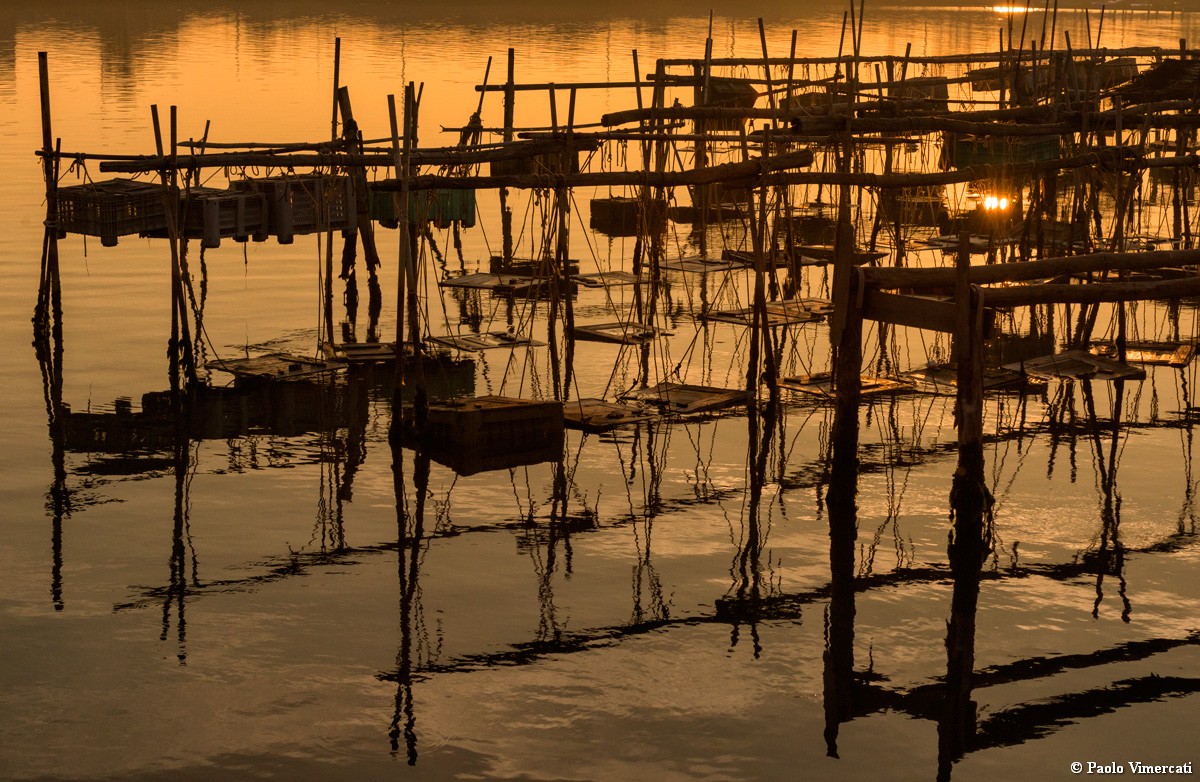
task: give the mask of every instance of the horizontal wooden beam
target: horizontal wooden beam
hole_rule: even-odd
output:
[[[956,305],[951,301],[926,297],[896,294],[869,289],[864,292],[862,308],[863,318],[892,324],[942,332],[953,333],[956,327]]]
[[[1041,284],[985,289],[984,300],[987,306],[1008,307],[1055,303],[1094,303],[1148,300],[1175,300],[1200,296],[1200,277],[1150,282],[1114,282],[1079,284]]]
[[[455,176],[420,175],[411,178],[408,187],[414,190],[437,189],[480,189],[504,187],[529,189],[534,188],[606,186],[627,186],[672,187],[718,183],[739,182],[753,187],[765,175],[811,165],[815,156],[810,150],[805,149],[782,154],[697,169],[678,171],[602,171],[540,175],[534,174],[465,177]],[[398,191],[401,185],[396,179],[376,181],[371,187],[381,191]]]
[[[1140,271],[1161,268],[1200,265],[1200,250],[1173,250],[1133,253],[1108,252],[1085,255],[1050,258],[1032,261],[973,266],[968,271],[968,283],[985,285],[1049,279],[1063,275],[1098,273],[1106,271]],[[955,270],[949,267],[927,268],[868,268],[863,268],[864,280],[868,286],[886,289],[923,289],[946,288],[953,286],[955,279]]]

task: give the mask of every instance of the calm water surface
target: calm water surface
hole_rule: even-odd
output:
[[[68,512],[54,513],[54,476],[41,377],[30,339],[43,223],[36,52],[50,51],[55,132],[66,150],[142,153],[153,149],[149,104],[180,106],[180,136],[229,141],[319,140],[328,134],[334,36],[343,37],[342,77],[367,136],[387,132],[387,95],[423,81],[422,144],[447,144],[473,110],[489,55],[496,84],[508,46],[516,47],[518,81],[629,80],[635,48],[645,72],[657,57],[701,57],[708,19],[681,4],[532,10],[521,4],[408,9],[381,4],[249,3],[242,9],[103,2],[0,11],[0,158],[7,177],[0,247],[0,699],[0,777],[7,779],[453,778],[474,779],[930,779],[939,773],[939,720],[952,592],[946,547],[954,436],[949,397],[905,396],[864,406],[855,595],[830,590],[829,541],[821,478],[831,411],[811,404],[790,406],[775,437],[758,514],[750,513],[746,418],[735,416],[567,438],[564,461],[462,476],[434,463],[427,482],[419,540],[400,546],[386,389],[362,378],[233,433],[190,441],[187,473],[176,475],[169,445],[71,447],[66,455]],[[987,480],[998,501],[994,554],[984,566],[975,633],[977,731],[952,769],[954,779],[1069,778],[1071,761],[1198,762],[1194,726],[1200,707],[1200,561],[1195,540],[1194,369],[1153,368],[1145,381],[1083,389],[988,401]],[[165,389],[168,322],[166,244],[127,236],[113,249],[74,235],[61,243],[66,344],[63,399],[75,412],[113,413],[115,400]],[[311,353],[317,343],[319,242],[310,235],[291,245],[226,243],[207,254],[206,342],[216,356],[277,349]],[[932,54],[993,48],[1004,18],[984,7],[867,8],[864,52]],[[755,16],[764,15],[773,54],[800,28],[800,54],[836,54],[843,9],[806,2],[716,9],[716,55],[759,55]],[[653,362],[716,385],[738,385],[747,347],[736,327],[714,327],[691,346],[680,336]],[[469,380],[480,394],[543,395],[549,366],[544,350],[485,357]],[[1105,17],[1104,42],[1113,46],[1200,40],[1195,14],[1126,12]],[[638,368],[614,346],[586,345],[577,358],[582,395],[628,387]],[[575,229],[571,253],[601,270],[628,258],[633,243]],[[384,339],[394,336],[395,232],[382,231]],[[809,329],[786,353],[794,371],[825,363],[826,332]],[[632,91],[580,95],[579,121],[634,104]],[[500,243],[494,218],[462,236],[469,268]],[[948,346],[916,335],[899,342],[898,364],[917,366]],[[1166,312],[1146,304],[1133,315],[1143,338],[1166,337]],[[399,492],[410,515],[418,506],[414,454],[404,451]],[[544,122],[544,92],[518,99],[517,124]],[[671,325],[691,335],[689,288],[678,285]],[[430,305],[433,332],[456,328],[458,304]],[[605,320],[604,295],[585,291],[577,305],[582,318]],[[1057,403],[1073,406],[1074,437],[1047,426]],[[1071,11],[1059,20],[1078,43],[1097,20]],[[521,200],[517,218],[528,247],[540,213]],[[64,174],[64,185],[102,175],[94,165]],[[568,481],[566,514],[552,500],[559,473]],[[501,122],[495,93],[483,104],[485,126]],[[1178,316],[1183,336],[1196,336],[1192,309]],[[480,196],[483,213],[496,215],[495,197]],[[484,297],[484,320],[504,319]],[[1113,440],[1112,417],[1130,424]]]

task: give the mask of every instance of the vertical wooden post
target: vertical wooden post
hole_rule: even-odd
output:
[[[410,229],[408,221],[409,180],[408,175],[408,157],[401,154],[400,142],[401,136],[398,122],[394,95],[389,94],[388,101],[393,153],[393,163],[400,186],[399,196],[394,196],[394,208],[399,218],[399,242],[397,280],[397,301],[396,308],[397,328],[394,359],[394,384],[390,438],[394,445],[399,442],[402,425],[402,393],[406,374],[404,370],[404,315],[407,275],[406,270],[406,261],[409,245],[407,238]],[[406,86],[405,98],[407,106],[408,91]]]
[[[558,322],[562,280],[557,267],[557,247],[553,258],[547,258],[542,254],[539,259],[539,268],[546,270],[545,276],[547,281],[549,297],[547,320],[547,339],[553,396],[556,401],[562,399],[562,377],[558,347]],[[558,139],[558,128],[555,85],[550,82],[548,93],[552,133]],[[559,209],[559,198],[563,196],[559,188],[555,188],[555,210]],[[566,163],[566,158],[564,154],[558,158],[561,165]]]
[[[49,320],[53,316],[53,327],[58,339],[61,339],[61,310],[59,286],[58,257],[57,158],[53,139],[47,52],[38,52],[42,135],[43,170],[46,194],[46,223],[38,300],[35,309],[35,324],[44,333]]]
[[[324,338],[331,351],[335,340],[333,320],[333,247],[334,241],[332,228],[328,228],[325,250],[324,287],[324,300],[323,315],[325,322],[325,331]],[[338,106],[338,99],[340,75],[340,61],[341,37],[335,37],[335,45],[333,79],[331,119],[331,142],[337,142]]]
[[[413,372],[415,380],[414,413],[418,433],[423,437],[428,410],[428,403],[425,383],[418,292],[419,277],[417,245],[417,234],[409,224],[407,210],[409,196],[405,193],[402,225],[407,227],[407,253],[405,269],[408,278],[407,291],[409,340],[413,356]],[[404,118],[405,180],[406,185],[411,176],[411,160],[413,151],[417,145],[419,97],[412,81],[406,86]],[[415,218],[423,224],[426,215],[419,208]]]
[[[507,77],[504,89],[503,142],[509,143],[513,140],[514,134],[515,81],[515,49],[510,47],[507,53]],[[507,268],[512,262],[513,252],[512,214],[508,204],[508,187],[501,187],[499,191],[501,218],[502,244],[502,263]]]
[[[170,388],[174,392],[179,392],[179,323],[176,234],[174,205],[170,196],[170,188],[161,127],[157,104],[152,104],[150,108],[158,158],[163,162],[163,167],[160,171],[163,187],[163,201],[169,241],[171,249],[171,263],[169,271],[171,330],[168,347],[169,373]]]

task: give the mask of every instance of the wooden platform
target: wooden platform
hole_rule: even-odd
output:
[[[772,327],[817,322],[833,311],[832,303],[827,300],[814,298],[772,301],[766,304],[767,324]],[[751,327],[754,323],[753,307],[733,310],[711,310],[703,317],[708,320],[730,323]]]
[[[931,249],[937,249],[947,252],[957,252],[961,240],[956,236],[939,236],[916,240],[914,244]],[[985,253],[993,244],[989,237],[981,235],[971,235],[968,239],[968,251],[973,254]],[[997,238],[996,247],[1006,243],[1007,239]]]
[[[547,281],[543,278],[521,275],[482,273],[474,273],[448,278],[438,282],[440,287],[486,290],[510,294],[523,292],[547,286]]]
[[[687,273],[721,273],[736,270],[743,270],[747,268],[746,264],[740,261],[736,262],[724,259],[717,259],[698,256],[683,257],[663,260],[660,265],[662,269]]]
[[[794,391],[833,399],[835,395],[832,376],[829,372],[820,374],[788,377],[781,378],[778,383],[781,387]],[[908,383],[898,379],[864,375],[860,379],[860,395],[864,396],[911,391],[913,387]]]
[[[584,398],[565,402],[563,406],[564,422],[566,427],[593,433],[605,432],[623,426],[660,417],[658,413],[649,409],[592,398]]]
[[[1195,343],[1140,341],[1130,341],[1126,347],[1126,360],[1131,363],[1180,367],[1186,366],[1195,355],[1196,347]],[[1088,351],[1094,355],[1116,360],[1117,354],[1116,344],[1111,343],[1093,343]]]
[[[957,367],[951,364],[938,364],[901,373],[899,379],[911,385],[917,392],[935,395],[957,395]],[[983,371],[983,391],[1017,391],[1031,384],[1031,378],[1009,369],[985,367]],[[1035,381],[1038,387],[1045,385],[1040,381]]]
[[[210,360],[205,366],[232,374],[240,380],[281,381],[301,379],[309,379],[322,375],[330,374],[346,369],[345,364],[304,357],[283,353],[272,353],[250,358]]]
[[[1100,381],[1108,381],[1120,379],[1141,379],[1145,377],[1145,371],[1136,367],[1096,355],[1084,350],[1073,350],[1006,365],[1004,368],[1026,373],[1032,376],[1050,379],[1092,379]]]
[[[590,288],[598,288],[634,285],[638,283],[638,277],[630,272],[620,271],[607,271],[572,275],[570,279],[580,285]]]
[[[677,414],[707,412],[745,404],[750,396],[746,391],[740,390],[665,382],[661,382],[655,386],[642,389],[637,389],[622,395],[621,399],[641,401],[659,406],[666,412]]]
[[[379,363],[395,361],[396,342],[352,342],[346,343],[322,344],[322,351],[328,360],[349,363]],[[412,356],[411,345],[405,344],[405,354]]]
[[[653,326],[648,326],[632,323],[613,322],[609,323],[582,325],[576,325],[572,332],[575,339],[581,341],[603,342],[616,344],[635,345],[643,344],[661,336],[672,336],[672,333]]]
[[[493,331],[480,334],[445,335],[429,337],[428,341],[443,346],[461,350],[480,351],[490,349],[520,347],[544,347],[546,343],[525,336],[511,334],[505,331]]]
[[[836,249],[834,245],[798,245],[792,248],[793,254],[803,259],[830,263],[836,261]],[[872,264],[881,259],[886,257],[888,253],[876,251],[870,251],[855,249],[851,256],[853,265],[865,265]]]

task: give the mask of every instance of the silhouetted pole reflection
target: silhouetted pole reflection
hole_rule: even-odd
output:
[[[661,485],[663,466],[659,458],[665,460],[666,448],[670,434],[670,424],[663,425],[658,422],[648,420],[645,424],[646,438],[641,437],[642,425],[637,425],[634,432],[629,469],[626,485],[638,554],[638,562],[633,573],[633,609],[631,620],[634,624],[640,624],[650,619],[657,621],[666,621],[670,615],[660,579],[652,561],[652,541],[654,520],[662,508]],[[629,487],[634,479],[640,446],[644,441],[647,482],[645,486],[641,514],[634,512],[632,498]],[[661,453],[655,443],[660,424],[664,433]],[[649,589],[649,610],[643,604],[644,589]],[[642,528],[642,536],[638,537],[638,518],[639,514]],[[622,473],[625,468],[622,459]]]
[[[412,514],[408,513],[404,477],[403,447],[398,443],[392,445],[393,461],[393,476],[397,518],[397,547],[399,594],[400,646],[397,655],[396,690],[393,715],[388,734],[392,751],[399,751],[401,735],[403,737],[408,765],[416,765],[418,758],[415,709],[413,700],[414,630],[419,620],[419,567],[424,534],[424,509],[430,469],[430,458],[421,448],[416,451],[414,459],[414,501]]]
[[[174,411],[175,438],[173,445],[174,480],[174,502],[171,551],[169,562],[169,585],[164,598],[160,641],[166,641],[170,630],[172,606],[176,612],[177,658],[181,666],[187,663],[185,606],[188,587],[186,560],[186,539],[189,535],[190,519],[190,486],[192,470],[191,443],[188,430],[192,407],[190,393],[176,400]]]
[[[828,756],[837,758],[838,725],[852,717],[853,626],[855,613],[853,587],[855,542],[857,538],[857,495],[859,420],[862,361],[862,312],[857,302],[852,265],[853,227],[850,221],[849,188],[842,187],[840,193],[833,292],[835,313],[831,329],[836,396],[831,438],[830,470],[826,501],[829,521],[831,582],[834,590],[830,605],[824,677],[825,735]],[[840,169],[849,170],[848,152],[843,149],[838,162]]]
[[[951,611],[946,640],[947,668],[943,709],[938,728],[939,763],[938,780],[949,780],[953,762],[963,755],[976,730],[976,707],[970,697],[974,660],[976,617],[982,563],[988,555],[991,536],[992,497],[984,479],[982,370],[983,366],[983,334],[981,293],[967,284],[966,273],[969,262],[964,234],[956,263],[957,276],[955,296],[958,312],[956,335],[958,362],[957,394],[955,414],[958,431],[958,465],[953,477],[950,500],[953,525],[948,548],[948,557],[954,581]]]
[[[40,269],[38,296],[33,317],[34,335],[33,344],[41,373],[50,440],[53,477],[48,494],[48,509],[52,518],[51,541],[52,566],[51,575],[51,599],[56,612],[64,609],[62,585],[62,520],[71,514],[71,500],[67,485],[62,401],[63,365],[64,348],[62,322],[61,281],[58,256],[57,187],[59,173],[58,154],[61,142],[55,143],[52,132],[47,53],[38,52],[43,146],[43,173],[46,191],[46,215]]]
[[[1124,546],[1119,536],[1121,497],[1115,485],[1118,463],[1121,419],[1123,415],[1124,380],[1113,380],[1114,394],[1112,411],[1109,449],[1106,456],[1099,421],[1097,417],[1091,380],[1083,379],[1082,384],[1086,412],[1091,431],[1102,497],[1101,510],[1101,532],[1099,546],[1096,556],[1096,573],[1095,598],[1092,615],[1097,619],[1103,596],[1103,583],[1105,575],[1112,573],[1118,578],[1118,593],[1122,602],[1121,620],[1129,623],[1132,607],[1127,595],[1124,571]]]

